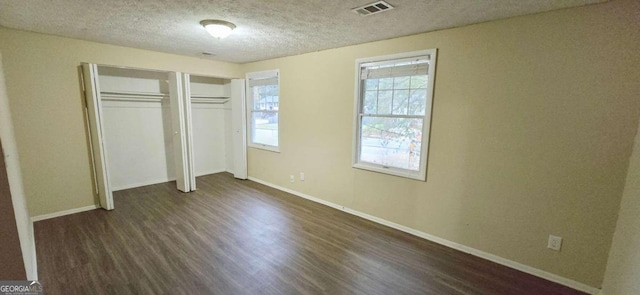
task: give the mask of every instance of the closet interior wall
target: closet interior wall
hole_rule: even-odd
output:
[[[173,146],[171,114],[169,99],[168,74],[164,72],[98,66],[101,101],[103,110],[104,131],[107,159],[112,190],[119,190],[175,180],[176,174]]]

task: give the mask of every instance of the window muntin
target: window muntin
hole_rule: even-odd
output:
[[[279,77],[277,69],[272,71],[258,72],[247,74],[248,119],[249,119],[249,146],[275,151],[278,151],[279,143]]]
[[[354,155],[354,167],[418,179],[424,180],[426,175],[426,156],[431,110],[433,75],[429,75],[435,69],[435,49],[392,56],[357,60],[357,78],[356,141]]]

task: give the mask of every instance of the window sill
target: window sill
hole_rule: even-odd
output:
[[[422,181],[426,181],[426,173],[422,172],[405,172],[407,171],[395,168],[385,168],[380,165],[371,164],[365,163],[355,163],[351,166],[354,168],[371,171],[405,178]]]
[[[258,149],[264,150],[277,153],[280,153],[279,146],[273,146],[260,144],[252,143],[248,143],[248,147]]]

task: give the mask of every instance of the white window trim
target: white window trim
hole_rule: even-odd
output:
[[[427,158],[429,151],[429,143],[432,115],[433,93],[435,78],[435,69],[437,57],[437,48],[425,50],[380,56],[357,59],[355,65],[355,96],[353,140],[352,167],[386,174],[408,178],[417,180],[426,181],[427,163]],[[416,57],[429,55],[427,95],[425,107],[425,114],[422,131],[422,139],[419,171],[415,172],[403,169],[365,162],[359,162],[360,144],[360,131],[361,126],[360,122],[361,94],[362,87],[361,78],[361,65],[367,63],[388,61],[406,58]]]
[[[278,146],[255,143],[252,140],[252,125],[253,101],[253,97],[251,96],[252,92],[250,89],[249,82],[250,79],[257,79],[273,77],[275,75],[278,81],[278,100],[280,105],[280,78],[279,69],[273,69],[275,70],[270,70],[255,72],[246,73],[246,89],[245,93],[247,94],[247,144],[248,147],[270,151],[280,153],[280,146],[281,142],[280,137],[280,109],[278,109]]]

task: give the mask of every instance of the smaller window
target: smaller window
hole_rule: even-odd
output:
[[[246,73],[247,85],[247,105],[249,125],[250,126],[248,134],[249,138],[249,146],[274,151],[279,151],[279,70],[270,70],[270,71]]]

